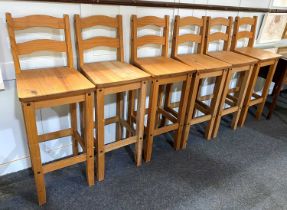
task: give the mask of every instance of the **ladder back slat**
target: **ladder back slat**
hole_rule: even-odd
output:
[[[228,39],[228,34],[221,32],[217,32],[210,34],[208,40],[210,42],[212,42],[222,40],[227,41]]]
[[[204,19],[191,16],[186,17],[180,18],[179,25],[179,27],[183,27],[188,25],[192,25],[201,26],[199,27],[203,26],[204,22],[203,24],[203,20]]]
[[[45,27],[59,29],[64,29],[64,23],[63,18],[58,18],[50,16],[44,15],[31,15],[33,16],[29,16],[18,18],[13,18],[13,26],[14,30],[22,30],[33,27]]]
[[[97,16],[93,16],[81,18],[80,24],[80,28],[82,29],[84,28],[88,28],[100,25],[101,26],[105,26],[114,28],[118,27],[118,23],[117,19],[112,17],[100,15],[95,15]]]
[[[166,26],[165,21],[165,19],[164,18],[160,18],[155,16],[144,16],[146,17],[138,18],[137,21],[137,27],[143,27],[149,25],[154,25],[160,27],[164,27]]]
[[[178,37],[178,44],[180,44],[188,42],[192,42],[201,43],[202,39],[203,38],[199,35],[193,34],[184,34],[186,35],[182,35]]]
[[[255,23],[255,19],[252,17],[243,17],[239,19],[238,22],[239,26],[244,25],[254,25]]]
[[[146,36],[139,37],[137,40],[137,45],[138,47],[141,46],[149,44],[158,44],[163,45],[165,42],[165,38],[160,36],[152,35],[144,35]]]
[[[116,38],[109,37],[105,37],[99,36],[100,37],[95,37],[90,39],[84,40],[82,42],[82,48],[85,50],[90,49],[96,47],[103,46],[115,48],[119,48],[120,44],[118,39]]]
[[[210,26],[221,25],[225,26],[229,26],[229,19],[221,17],[216,17],[218,18],[212,18],[210,21]]]
[[[35,40],[17,44],[17,50],[19,55],[31,54],[31,53],[39,51],[48,51],[61,52],[65,52],[66,50],[66,46],[65,42],[61,41],[49,40],[41,39],[43,40]]]
[[[253,37],[253,33],[249,31],[241,31],[237,33],[237,38],[238,40],[244,38],[252,38]]]

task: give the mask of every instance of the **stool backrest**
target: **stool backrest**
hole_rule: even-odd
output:
[[[231,37],[231,32],[232,28],[233,18],[231,17],[226,18],[220,17],[215,18],[207,17],[207,23],[205,39],[204,52],[207,53],[208,51],[209,43],[212,42],[220,41],[224,41],[223,50],[225,51],[229,50],[229,48]],[[221,26],[221,27],[225,26],[226,28],[225,32],[217,32],[211,33],[212,28],[216,26]]]
[[[231,46],[231,50],[235,50],[233,49],[237,48],[238,40],[245,38],[249,39],[248,40],[248,47],[253,47],[255,40],[256,28],[257,20],[257,16],[251,17],[241,17],[237,16],[235,19],[232,41]],[[251,27],[250,31],[244,30],[246,31],[240,31],[240,27],[245,25],[250,25]]]
[[[78,57],[78,62],[81,67],[84,63],[84,51],[90,49],[97,47],[109,47],[117,49],[117,60],[123,62],[124,60],[123,42],[122,19],[122,15],[117,15],[115,18],[107,16],[99,15],[81,18],[79,15],[75,15],[75,26],[77,43]],[[117,34],[115,38],[111,37],[103,36],[97,36],[84,40],[82,36],[82,30],[88,28],[94,27],[97,26],[103,26],[112,28],[116,28]]]
[[[67,63],[68,67],[73,68],[73,56],[71,40],[70,31],[69,16],[65,14],[63,18],[58,18],[50,16],[44,15],[37,15],[27,16],[19,18],[13,18],[11,14],[7,12],[6,18],[12,53],[15,69],[16,74],[21,73],[21,67],[19,57],[23,55],[27,55],[32,53],[41,51],[62,52],[66,53],[67,59]],[[56,29],[64,30],[65,34],[65,41],[60,41],[48,39],[38,39],[21,43],[16,43],[15,31],[23,30],[28,29],[35,27],[40,27]]]
[[[139,47],[149,44],[158,44],[162,46],[162,50],[161,52],[162,56],[167,57],[168,55],[168,48],[169,26],[169,16],[167,15],[166,14],[164,18],[160,18],[155,16],[147,16],[139,18],[135,15],[132,15],[131,20],[131,59],[133,63],[138,58],[137,51]],[[163,28],[163,34],[162,36],[150,35],[146,35],[139,37],[138,36],[138,29],[149,25],[156,26],[162,28]]]
[[[203,54],[204,47],[204,43],[206,28],[206,17],[199,18],[191,16],[181,18],[177,15],[175,18],[174,28],[173,35],[172,56],[175,57],[178,55],[178,49],[179,45],[185,43],[192,42],[197,44],[197,53],[199,54]],[[195,26],[199,27],[198,34],[189,34],[179,35],[179,31],[181,27],[185,27],[188,26]]]

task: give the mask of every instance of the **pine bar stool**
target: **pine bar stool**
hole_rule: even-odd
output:
[[[39,205],[46,204],[46,193],[44,177],[46,173],[82,162],[86,162],[87,178],[89,186],[94,185],[94,160],[92,112],[93,106],[93,92],[95,87],[82,75],[73,68],[73,60],[70,33],[69,17],[65,14],[63,18],[57,18],[49,16],[39,15],[28,16],[20,18],[12,18],[11,13],[6,14],[9,35],[16,74],[16,79],[18,96],[22,106],[31,161],[36,184]],[[37,135],[37,130],[35,112],[38,109],[63,105],[70,104],[71,122],[71,128],[41,135]],[[21,70],[20,60],[19,56],[30,54],[39,51],[65,52],[67,56],[67,66],[54,68],[26,70]],[[72,136],[73,144],[73,156],[71,157],[42,165],[39,144],[53,139],[65,137],[66,136]],[[59,41],[39,39],[22,43],[16,43],[15,32],[34,27],[46,27],[65,31],[65,41]],[[77,126],[76,103],[84,102],[85,120],[84,142],[77,131]],[[78,153],[78,142],[83,148],[83,154]]]
[[[105,153],[128,145],[135,144],[135,161],[137,166],[140,166],[142,161],[142,151],[144,128],[144,121],[147,79],[148,80],[150,75],[139,69],[131,65],[124,62],[123,38],[122,23],[122,16],[118,15],[114,18],[106,16],[93,16],[82,18],[76,14],[75,19],[79,64],[82,72],[88,79],[96,85],[95,101],[96,117],[96,126],[97,172],[97,177],[99,181],[104,180],[105,162]],[[137,91],[139,92],[137,112],[136,129],[123,118],[123,92],[127,91]],[[110,61],[87,63],[84,62],[84,51],[98,46],[105,46],[117,49],[117,61]],[[95,26],[105,26],[115,28],[117,32],[116,38],[99,36],[88,39],[83,39],[82,34],[83,29],[94,27]],[[116,117],[104,119],[104,97],[111,94],[117,94],[117,113]],[[117,123],[117,141],[106,145],[104,143],[104,125]],[[128,138],[123,139],[122,132],[124,126],[133,136],[128,135]]]
[[[257,59],[259,59],[255,66],[249,83],[243,108],[239,123],[240,127],[244,125],[247,115],[249,107],[257,105],[256,118],[260,119],[268,93],[269,88],[272,81],[273,76],[275,72],[278,61],[281,55],[260,49],[254,48],[253,47],[255,39],[256,31],[257,16],[252,17],[254,18],[248,17],[242,17],[244,18],[236,17],[234,26],[233,39],[232,38],[231,50],[238,53]],[[258,95],[254,90],[260,69],[266,66],[270,66],[269,68],[267,77],[262,91],[262,95]],[[248,46],[241,48],[237,48],[237,41],[243,38],[248,38]],[[240,31],[240,27],[243,25],[251,25],[251,31]]]
[[[213,133],[213,137],[214,139],[217,135],[222,117],[226,115],[233,114],[233,118],[231,124],[231,129],[236,129],[238,124],[247,88],[251,73],[255,64],[257,60],[244,55],[233,52],[230,51],[231,29],[232,29],[233,19],[232,17],[226,18],[218,17],[220,18],[215,18],[207,17],[207,25],[205,43],[205,53],[208,55],[223,61],[232,65],[232,67],[228,70],[223,91],[218,113]],[[223,51],[208,52],[209,44],[216,41],[223,41]],[[226,27],[225,32],[211,32],[214,26],[222,26]],[[232,78],[236,73],[239,77],[235,87],[230,87],[232,83]]]
[[[197,72],[193,75],[192,86],[190,90],[189,102],[186,115],[185,123],[183,131],[182,148],[186,148],[190,127],[193,125],[207,121],[208,125],[205,132],[205,136],[207,139],[211,139],[219,104],[221,99],[221,95],[226,77],[226,72],[232,65],[203,54],[206,25],[206,17],[199,18],[190,16],[181,18],[176,15],[175,20],[173,38],[172,57],[188,65],[196,66]],[[203,80],[215,78],[215,85],[214,92],[210,95],[204,96],[200,96],[201,84]],[[197,54],[178,54],[178,46],[185,43],[193,43],[197,44]],[[198,34],[189,34],[179,35],[179,29],[187,26],[197,26],[199,30]],[[201,112],[205,115],[195,117],[196,110]],[[211,97],[211,104],[209,105],[203,102]]]
[[[152,79],[151,90],[149,98],[149,102],[148,117],[146,139],[144,149],[144,157],[146,162],[151,161],[153,142],[153,138],[158,135],[172,131],[176,132],[174,140],[174,147],[176,150],[180,149],[181,138],[185,114],[190,86],[191,85],[192,73],[196,69],[168,57],[168,44],[169,22],[169,15],[162,18],[151,16],[147,16],[139,18],[135,15],[133,15],[131,20],[132,34],[132,63],[152,75]],[[169,86],[183,81],[183,84],[178,112],[163,106],[161,98],[164,86]],[[139,47],[148,44],[157,44],[162,46],[162,55],[157,57],[138,58],[137,51]],[[138,37],[138,28],[144,27],[150,25],[163,28],[163,36],[149,35]],[[172,124],[167,125],[163,123],[160,127],[156,121],[160,114],[169,120]],[[170,98],[170,94],[164,97]]]

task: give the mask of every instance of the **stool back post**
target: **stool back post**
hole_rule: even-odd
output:
[[[258,16],[248,17],[241,17],[237,16],[235,19],[233,34],[231,46],[231,50],[235,50],[233,49],[237,48],[238,40],[242,39],[243,38],[248,38],[248,47],[253,47],[255,40],[256,29],[257,21]],[[251,27],[250,31],[244,30],[246,31],[239,31],[239,30],[242,25],[250,25]]]
[[[15,69],[16,74],[21,74],[20,56],[30,54],[34,52],[44,51],[61,52],[66,53],[67,61],[67,66],[71,68],[73,67],[73,56],[71,40],[69,19],[69,15],[64,15],[63,18],[58,18],[46,15],[34,15],[18,18],[12,18],[11,13],[6,13],[6,18],[12,53]],[[40,27],[51,28],[55,29],[64,30],[65,34],[65,41],[60,41],[45,39],[38,39],[21,43],[17,43],[15,36],[15,31],[28,29],[34,27]]]
[[[211,18],[209,15],[207,18],[207,23],[206,32],[204,49],[204,53],[207,53],[208,51],[209,43],[211,42],[223,40],[224,42],[223,50],[225,51],[229,51],[230,49],[231,33],[232,29],[233,17],[229,16],[228,18],[219,17],[215,18]],[[217,25],[226,26],[226,30],[224,34],[224,32],[220,32],[210,33],[212,28],[213,27]]]
[[[199,18],[191,16],[180,18],[180,16],[176,15],[175,19],[173,35],[172,53],[172,57],[177,57],[178,53],[178,48],[179,44],[185,43],[188,42],[193,42],[198,44],[197,49],[197,54],[203,54],[204,50],[204,42],[206,30],[206,21],[207,17],[203,16],[202,18]],[[189,34],[179,35],[179,31],[180,27],[189,26],[198,26],[199,28],[199,33],[197,34]]]
[[[132,15],[131,20],[131,62],[134,63],[138,58],[137,49],[142,46],[144,45],[151,44],[158,44],[162,46],[162,50],[161,55],[164,57],[168,57],[169,27],[169,16],[167,15],[166,14],[164,18],[160,18],[155,16],[147,16],[139,18],[135,15]],[[152,25],[163,28],[163,36],[150,35],[146,35],[139,37],[137,36],[137,32],[138,28],[144,27],[148,25]]]
[[[80,67],[84,65],[84,51],[90,49],[97,47],[103,46],[107,47],[116,48],[117,50],[117,60],[123,63],[124,59],[123,42],[122,19],[122,15],[117,15],[116,18],[100,15],[91,16],[82,18],[78,15],[75,15],[75,27],[77,43],[78,61]],[[96,36],[92,38],[86,39],[84,40],[82,36],[82,30],[88,28],[94,27],[95,26],[104,26],[114,28],[117,30],[116,34],[117,34],[115,38],[103,36]]]

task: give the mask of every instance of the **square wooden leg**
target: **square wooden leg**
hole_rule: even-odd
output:
[[[233,114],[233,118],[232,120],[231,127],[234,131],[237,128],[238,122],[241,115],[242,107],[245,99],[248,86],[248,85],[250,81],[251,74],[254,66],[252,65],[251,65],[249,70],[244,72],[243,71],[244,76],[242,76],[241,82],[239,88],[240,86],[240,90],[237,97],[238,99],[237,105],[239,108],[239,110]]]
[[[30,150],[30,156],[33,167],[34,177],[36,185],[38,200],[39,205],[42,205],[46,203],[46,193],[44,177],[42,164],[38,139],[37,128],[36,124],[35,109],[34,103],[22,103],[22,108],[25,121],[25,125],[27,137],[28,142]]]
[[[104,180],[105,168],[105,160],[104,141],[104,123],[105,125],[104,118],[104,93],[103,89],[97,89],[96,92],[96,100],[95,104],[96,110],[96,137],[97,163],[97,180],[100,181]]]
[[[219,97],[216,94],[215,97],[214,96],[213,100],[218,100],[218,98],[220,98],[220,103],[218,109],[218,114],[216,115],[214,128],[213,132],[213,136],[211,137],[215,138],[217,136],[221,121],[222,117],[222,112],[224,109],[224,107],[227,95],[229,90],[229,86],[231,81],[231,79],[234,73],[232,70],[233,69],[229,69],[227,74],[226,79],[224,83],[225,83],[223,88],[223,92],[221,97]]]
[[[179,108],[178,115],[179,128],[177,129],[174,141],[174,146],[175,150],[179,150],[181,146],[182,139],[183,133],[182,135],[184,124],[185,118],[188,101],[189,94],[191,85],[192,75],[193,74],[188,74],[186,79],[187,80],[183,82],[183,84],[181,96]]]
[[[77,156],[79,152],[78,149],[78,143],[75,137],[77,130],[77,113],[76,104],[71,104],[70,107],[71,126],[73,133],[72,138],[73,154],[75,156]]]
[[[225,83],[227,75],[227,70],[225,69],[222,74],[221,76],[217,77],[215,86],[214,91],[214,97],[211,103],[210,109],[211,111],[211,119],[209,122],[205,132],[205,137],[208,141],[209,140],[213,137],[212,136],[214,130],[214,126],[217,114],[218,114],[218,110],[222,95],[223,90]]]
[[[260,71],[260,67],[257,63],[254,68],[252,74],[251,72],[251,77],[248,86],[245,99],[244,98],[244,103],[241,111],[241,115],[238,122],[238,126],[242,127],[244,124],[246,120],[249,108],[249,103],[250,103],[254,88],[255,88],[256,82],[258,77],[259,69]]]
[[[93,97],[92,93],[87,93],[85,96],[85,108],[85,136],[84,134],[86,149],[87,163],[86,170],[87,178],[89,187],[94,185],[94,135],[93,106]]]
[[[172,92],[172,84],[167,84],[166,86],[165,97],[164,104],[164,108],[170,107],[170,104]],[[160,124],[160,127],[166,125],[167,121],[166,117],[163,114],[162,120]]]
[[[122,93],[117,93],[116,96],[117,105],[117,109],[116,114],[117,112],[117,117],[119,118],[119,122],[117,123],[116,124],[116,139],[117,141],[121,139],[122,139],[122,127],[120,121],[122,119],[123,111],[124,113],[123,106],[123,93],[121,92]]]
[[[134,111],[135,103],[135,92],[134,90],[130,90],[129,92],[128,90],[128,121],[129,125],[132,125],[133,122],[132,117]],[[127,132],[127,137],[131,137],[132,135],[132,133],[128,131]]]
[[[267,97],[269,88],[272,81],[272,79],[274,75],[278,61],[278,59],[274,64],[269,67],[269,71],[263,88],[262,94],[263,102],[258,105],[256,113],[256,119],[258,119],[259,120],[262,114]]]
[[[142,164],[142,152],[143,144],[144,126],[145,109],[146,97],[146,87],[147,89],[146,81],[143,81],[141,85],[141,87],[139,91],[137,118],[137,127],[136,134],[138,137],[137,143],[135,145],[135,155],[136,165],[139,166]]]
[[[159,83],[157,79],[155,79],[152,81],[151,88],[151,92],[149,98],[149,107],[148,118],[147,129],[147,133],[144,151],[144,158],[146,162],[149,162],[151,159],[153,143],[154,132],[155,126],[156,117],[157,107],[158,102],[157,99],[158,99]]]
[[[190,129],[190,123],[192,119],[194,113],[195,103],[198,93],[199,87],[199,83],[200,79],[199,74],[194,74],[193,77],[190,92],[189,90],[189,94],[188,105],[186,113],[185,121],[183,129],[183,133],[181,145],[181,148],[184,149],[186,148],[188,138]]]

